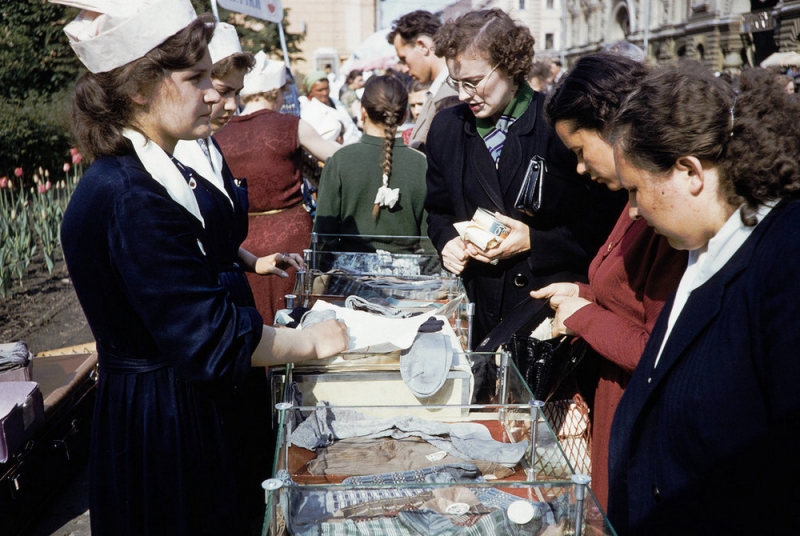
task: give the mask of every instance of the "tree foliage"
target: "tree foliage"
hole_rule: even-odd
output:
[[[78,13],[76,9],[49,3],[45,0],[19,0],[3,2],[0,13],[0,94],[6,98],[25,98],[31,90],[46,94],[56,93],[73,83],[76,77],[82,71],[82,66],[70,47],[66,36],[63,31],[64,25]]]
[[[56,172],[70,157],[69,149],[72,144],[69,123],[69,107],[74,83],[85,70],[71,48],[63,29],[78,13],[77,9],[50,3],[46,0],[3,0],[0,4],[0,177],[10,176],[18,166],[24,169],[27,180],[39,166]],[[220,19],[236,26],[245,50],[253,52],[261,50],[278,57],[282,55],[277,25],[219,9]],[[290,59],[298,55],[297,45],[302,39],[303,35],[286,33],[286,38]],[[191,0],[198,13],[211,11],[210,1]],[[284,22],[289,13],[285,9]]]
[[[71,49],[63,30],[64,25],[78,13],[76,9],[49,3],[45,0],[21,0],[3,2],[0,12],[0,110],[0,176],[10,175],[14,168],[22,167],[29,178],[34,168],[59,169],[69,158],[70,139],[67,108],[72,87],[83,68]]]

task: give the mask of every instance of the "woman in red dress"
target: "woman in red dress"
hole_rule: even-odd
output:
[[[313,220],[304,207],[301,187],[302,175],[302,147],[323,163],[340,145],[321,138],[309,124],[295,116],[278,112],[283,104],[283,91],[286,84],[286,68],[283,62],[268,59],[262,51],[256,55],[256,65],[245,77],[241,98],[244,107],[241,114],[230,119],[226,128],[214,135],[234,176],[247,179],[250,210],[248,237],[241,247],[260,258],[276,251],[300,253],[309,246]],[[264,277],[248,273],[248,279],[255,298],[257,308],[265,323],[272,324],[276,310],[284,308],[284,296],[293,291],[296,273],[292,266],[286,270],[288,278]]]
[[[599,380],[592,392],[584,393],[593,402],[591,459],[592,463],[592,489],[602,507],[606,507],[608,492],[608,441],[614,413],[665,301],[676,288],[687,263],[686,253],[675,250],[643,220],[631,220],[626,206],[607,240],[589,266],[589,283],[555,283],[530,293],[533,298],[548,298],[555,311],[553,335],[574,334],[584,339],[603,358],[599,365]],[[617,53],[599,53],[581,58],[571,69],[554,92],[545,109],[548,119],[565,145],[577,155],[579,172],[615,191],[622,188],[616,174],[613,149],[603,137],[604,129],[623,101],[647,72],[647,68],[640,62]]]

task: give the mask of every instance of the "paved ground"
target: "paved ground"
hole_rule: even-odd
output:
[[[67,487],[48,505],[43,513],[29,529],[22,536],[90,536],[90,531],[88,505],[88,471],[85,466]]]
[[[84,466],[72,480],[44,509],[35,522],[20,536],[90,536],[88,504],[88,469]],[[37,353],[49,349],[62,348],[93,341],[92,336],[76,298],[68,297],[65,305],[47,322],[26,333],[24,339],[30,348]]]

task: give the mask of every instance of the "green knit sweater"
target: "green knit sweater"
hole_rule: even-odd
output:
[[[426,236],[427,232],[426,214],[424,210],[427,162],[423,154],[406,146],[400,137],[395,139],[393,149],[392,172],[389,179],[389,188],[400,188],[400,201],[392,208],[382,207],[376,221],[372,215],[375,197],[382,182],[383,138],[364,135],[359,142],[339,149],[326,163],[323,169],[318,194],[314,231],[322,234],[359,235]],[[376,248],[398,251],[406,249],[387,247],[382,241]]]

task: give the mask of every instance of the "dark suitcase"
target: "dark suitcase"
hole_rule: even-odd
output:
[[[43,399],[38,383],[31,381],[13,381],[0,383],[0,463],[6,463],[35,433],[44,420]]]
[[[44,400],[44,421],[28,442],[5,463],[0,465],[0,536],[17,536],[25,530],[54,496],[64,489],[78,470],[85,466],[88,458],[90,430],[95,396],[97,355],[91,352],[41,356],[34,358],[34,381],[38,381]]]

